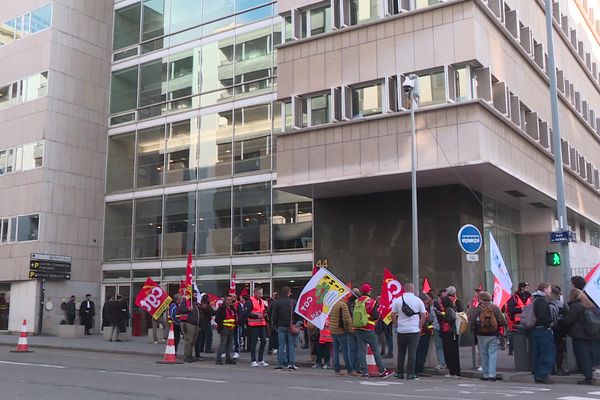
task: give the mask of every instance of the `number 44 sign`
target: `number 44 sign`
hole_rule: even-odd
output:
[[[150,277],[149,276],[136,298],[135,304],[140,307],[146,310],[154,319],[158,319],[163,313],[172,301],[171,297],[155,282]]]

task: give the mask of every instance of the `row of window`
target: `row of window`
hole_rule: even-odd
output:
[[[264,28],[213,42],[163,58],[113,72],[111,85],[110,108],[111,114],[123,113],[140,107],[140,119],[161,115],[170,111],[179,111],[200,106],[203,107],[233,100],[234,94],[237,99],[244,96],[252,96],[265,91],[271,92],[276,69],[275,64],[274,45],[280,42],[281,32],[273,32],[273,26]],[[126,122],[120,118],[112,122]]]
[[[0,85],[0,111],[16,105],[32,101],[39,98],[44,97],[48,94],[48,71],[32,75],[17,81],[6,84]]]
[[[38,240],[39,224],[39,214],[33,214],[29,215],[25,215],[5,218],[0,218],[0,243],[10,243],[32,241]]]
[[[113,51],[129,48],[114,55],[114,61],[138,55],[139,51],[137,45],[142,42],[141,49],[142,54],[169,47],[202,37],[228,30],[276,15],[276,7],[271,0],[221,0],[217,1],[189,0],[145,0],[115,11],[114,22]]]
[[[232,109],[204,115],[190,119],[109,137],[107,176],[107,192],[124,191],[160,185],[227,177],[252,172],[271,170],[272,160],[272,128],[274,121],[278,126],[280,114],[276,114],[273,122],[272,103],[259,105]]]
[[[37,33],[50,27],[52,19],[52,3],[46,5],[20,16],[3,22],[0,26],[0,46],[6,45],[12,43],[17,40],[27,37],[33,34]]]
[[[42,167],[43,163],[44,141],[39,141],[37,142],[23,145],[8,149],[0,149],[0,176],[14,172],[20,172]]]
[[[271,190],[271,182],[203,190],[194,192],[107,203],[105,218],[104,260],[117,261],[182,257],[192,250],[197,256],[263,253],[274,251],[312,249],[312,203],[310,199],[276,190]]]

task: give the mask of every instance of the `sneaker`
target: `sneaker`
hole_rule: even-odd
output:
[[[556,371],[555,375],[558,376],[568,376],[570,375],[567,371],[563,369],[560,369]]]
[[[277,354],[278,350],[277,349],[273,349],[272,354]]]
[[[158,344],[158,341],[154,341],[154,344]]]
[[[288,370],[294,371],[298,370],[298,367],[295,365],[289,365],[288,368]]]
[[[481,366],[477,368],[477,371],[482,371],[482,367]]]
[[[446,374],[442,377],[447,378],[453,378],[453,375],[447,374]]]
[[[480,380],[485,381],[490,381],[490,378],[486,377],[481,377]]]
[[[162,340],[161,338],[162,343],[166,343],[167,340],[163,338]]]
[[[447,369],[446,368],[446,367],[442,365],[438,365],[434,367],[434,369],[439,370]]]
[[[361,375],[361,374],[355,371],[353,371],[347,375],[355,377],[360,377]]]
[[[319,364],[315,364],[310,368],[315,369],[319,369],[323,367]]]
[[[237,359],[239,358],[239,354],[238,352],[234,352],[232,359],[233,357],[233,359]]]
[[[251,362],[250,366],[253,367],[258,367],[259,365],[256,361],[252,361],[254,362]]]
[[[323,369],[331,369],[331,366],[330,366],[326,364],[321,367]]]
[[[269,364],[263,361],[261,361],[257,364],[261,367],[265,367],[269,366]]]
[[[391,370],[389,369],[383,370],[385,371],[380,372],[379,377],[384,379],[390,376],[395,373]]]
[[[538,384],[554,384],[554,381],[549,378],[541,378],[539,379],[534,379],[534,382]]]
[[[369,374],[367,373],[362,373],[360,376],[363,378],[369,378]]]
[[[195,361],[193,358],[185,358],[182,360],[186,363],[191,363]]]
[[[221,357],[226,357],[226,353],[222,353],[224,354],[221,354]]]

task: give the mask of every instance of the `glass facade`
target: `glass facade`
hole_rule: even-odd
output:
[[[0,26],[0,46],[7,45],[16,41],[37,33],[49,28],[51,26],[52,16],[52,2],[25,14],[3,22]]]

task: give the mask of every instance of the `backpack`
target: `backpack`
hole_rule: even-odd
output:
[[[353,320],[352,325],[355,328],[362,328],[368,325],[369,320],[368,315],[365,304],[365,301],[356,300],[355,303],[352,315]]]
[[[401,309],[404,314],[408,317],[412,317],[413,315],[417,314],[406,302],[404,299],[404,297],[402,294],[402,304]]]
[[[481,308],[479,316],[480,324],[479,329],[479,333],[484,335],[489,334],[494,334],[498,333],[498,323],[495,312],[494,307],[490,305],[491,306],[485,306]]]
[[[583,315],[583,329],[586,335],[592,337],[596,338],[600,338],[600,317],[596,311],[592,309],[585,309]]]
[[[452,308],[448,308],[445,312],[445,318],[448,323],[450,323],[450,324],[455,322],[457,318],[457,314],[456,310]]]
[[[466,313],[464,312],[459,312],[454,315],[456,315],[455,324],[455,333],[458,335],[464,334],[467,331],[468,327],[468,318]]]
[[[534,310],[534,306],[535,300],[526,305],[522,310],[519,326],[525,330],[529,330],[534,328],[536,324],[537,320]]]

